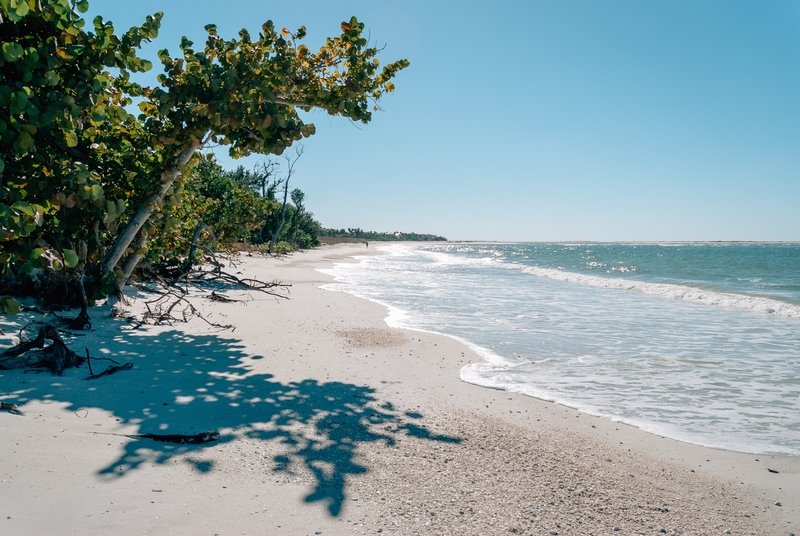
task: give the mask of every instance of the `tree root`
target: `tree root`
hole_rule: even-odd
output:
[[[91,330],[92,324],[88,312],[88,301],[84,285],[84,275],[82,274],[76,281],[82,300],[80,314],[75,318],[69,321],[67,328],[74,330]]]
[[[61,338],[56,328],[50,325],[45,325],[39,329],[38,335],[34,340],[22,343],[0,354],[0,369],[26,368],[30,371],[41,372],[48,369],[52,374],[60,376],[65,369],[79,367],[86,360],[68,348]],[[23,355],[30,351],[34,352],[29,356]],[[50,346],[45,346],[47,340],[51,341]],[[31,363],[31,359],[36,360]]]

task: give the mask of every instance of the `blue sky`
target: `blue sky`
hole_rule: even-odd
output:
[[[201,44],[204,24],[216,23],[221,35],[231,38],[242,26],[256,33],[267,18],[280,27],[308,27],[307,45],[316,48],[353,14],[366,24],[375,43],[384,45],[383,63],[406,57],[412,64],[396,78],[397,91],[381,102],[385,110],[364,127],[316,111],[305,118],[317,125],[317,134],[304,142],[306,152],[297,165],[294,184],[307,193],[307,206],[324,226],[437,233],[452,239],[528,241],[551,240],[800,240],[800,1],[510,1],[506,2],[434,1],[296,1],[292,2],[177,0],[91,0],[90,17],[99,13],[123,30],[157,10],[165,13],[160,37],[143,53],[153,59],[161,47],[176,55],[182,34]],[[226,167],[255,165],[254,159],[237,162],[224,158]]]

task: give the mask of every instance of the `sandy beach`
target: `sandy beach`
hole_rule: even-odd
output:
[[[132,369],[87,382],[88,369],[70,370],[61,376],[0,370],[0,401],[17,404],[25,415],[0,412],[0,533],[7,535],[52,534],[462,534],[601,535],[715,534],[780,535],[800,534],[800,459],[722,451],[679,442],[533,398],[474,386],[459,380],[460,368],[482,359],[463,344],[446,336],[388,328],[385,307],[344,293],[320,289],[331,279],[317,270],[359,255],[378,253],[359,244],[340,244],[278,258],[242,256],[232,273],[290,284],[286,299],[222,288],[236,303],[210,300],[211,287],[191,300],[208,321],[236,326],[223,331],[195,317],[189,323],[134,328],[124,317],[140,312],[146,295],[132,291],[134,301],[114,320],[109,305],[90,310],[95,329],[64,340],[76,351],[133,364]],[[216,429],[221,439],[202,445],[179,445],[132,437],[136,434],[193,434]],[[42,317],[25,313],[1,322],[7,347],[21,327]]]

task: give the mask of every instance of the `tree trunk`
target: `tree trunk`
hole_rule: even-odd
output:
[[[138,264],[142,257],[139,253],[146,243],[147,239],[147,234],[141,233],[133,251],[129,256],[123,268],[123,277],[115,280],[115,288],[118,293],[121,293],[124,286],[135,268]]]
[[[202,147],[202,143],[198,142],[192,147],[181,152],[176,159],[174,168],[163,175],[164,179],[158,191],[144,200],[137,211],[128,224],[122,231],[111,248],[106,255],[101,265],[101,272],[104,277],[114,270],[136,236],[154,211],[158,203],[163,200],[167,192],[173,184],[182,174],[181,168],[186,164],[196,151]],[[126,283],[127,276],[119,285],[119,289]],[[131,268],[131,272],[135,267],[135,263]]]
[[[276,243],[285,221],[285,213],[288,195],[289,182],[294,172],[294,166],[303,153],[303,147],[301,144],[296,150],[296,156],[293,160],[287,156],[286,158],[288,166],[287,175],[285,181],[284,196],[282,205],[280,222],[277,228],[273,233],[268,250],[271,253]]]
[[[285,181],[285,185],[283,202],[281,210],[281,216],[279,224],[273,232],[271,241],[268,250],[271,253],[273,248],[274,248],[285,221],[285,213],[287,201],[288,194],[289,180],[291,175],[289,175]]]
[[[189,252],[187,266],[184,271],[184,273],[188,273],[192,270],[195,251],[202,231],[208,230],[214,243],[218,242],[216,236],[212,228],[203,222],[200,222],[195,230]]]

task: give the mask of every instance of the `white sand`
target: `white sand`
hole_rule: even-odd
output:
[[[123,320],[111,320],[108,307],[90,310],[96,330],[67,342],[73,348],[135,364],[132,370],[86,382],[87,370],[69,370],[63,377],[0,370],[0,400],[19,404],[26,416],[0,412],[0,534],[377,534],[725,534],[800,535],[800,460],[727,452],[685,444],[539,400],[462,383],[459,368],[481,358],[448,337],[386,328],[384,307],[346,294],[318,289],[330,279],[315,270],[366,251],[359,245],[338,245],[279,259],[243,258],[238,270],[245,275],[291,283],[290,301],[253,294],[247,304],[193,300],[210,321],[236,325],[234,332],[216,330],[201,321],[133,330]],[[223,437],[205,446],[179,446],[109,434],[194,433],[217,429]],[[24,314],[1,327],[10,335],[36,316]],[[94,362],[95,373],[109,363]],[[228,295],[248,298],[236,290]]]

